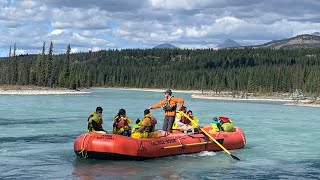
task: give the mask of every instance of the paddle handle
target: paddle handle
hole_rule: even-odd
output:
[[[223,150],[234,159],[238,160],[239,161],[241,160],[237,157],[231,154],[230,151],[229,151],[225,148],[217,141],[208,133],[203,129],[201,127],[200,130],[212,140]],[[192,119],[183,112],[182,113],[183,115],[188,118],[191,122],[195,123]]]

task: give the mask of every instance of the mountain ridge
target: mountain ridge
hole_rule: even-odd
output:
[[[155,49],[171,49],[178,48],[173,45],[169,43],[165,43],[163,44],[158,45],[152,48]]]
[[[277,49],[284,48],[288,49],[297,48],[313,48],[320,47],[320,37],[319,35],[305,34],[301,34],[303,35],[298,35],[294,37],[282,39],[280,40],[273,40],[260,45],[247,46],[243,46],[241,47],[260,48],[272,48]]]

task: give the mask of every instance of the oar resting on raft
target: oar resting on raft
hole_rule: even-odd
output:
[[[190,146],[201,145],[214,143],[212,142],[199,142],[197,143],[183,144],[178,145],[168,146],[161,148],[162,149],[176,148]],[[218,142],[219,140],[222,144],[223,140],[224,139],[217,139]]]
[[[234,159],[239,161],[241,160],[237,157],[231,154],[231,152],[229,151],[220,144],[217,140],[213,138],[210,134],[200,127],[199,127],[201,131],[213,141],[222,149],[229,155]],[[183,112],[181,113],[192,122],[195,124],[195,122],[187,115]]]

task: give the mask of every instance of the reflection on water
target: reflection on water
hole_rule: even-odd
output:
[[[139,173],[139,169],[135,166],[139,164],[137,162],[133,162],[124,164],[122,163],[118,163],[114,161],[100,160],[84,159],[76,158],[74,161],[74,168],[73,175],[82,179],[97,179],[109,177],[128,176],[134,175]]]

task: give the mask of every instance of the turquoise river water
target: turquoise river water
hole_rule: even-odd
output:
[[[213,116],[225,115],[232,119],[235,125],[243,129],[248,143],[243,149],[234,150],[230,151],[242,160],[237,162],[224,152],[204,152],[193,154],[173,156],[142,161],[116,161],[84,159],[77,158],[73,150],[73,143],[76,137],[85,132],[88,115],[98,106],[102,106],[104,110],[104,129],[111,130],[113,117],[120,108],[126,108],[128,116],[134,120],[142,117],[144,109],[151,105],[159,102],[164,97],[164,93],[130,90],[96,88],[90,90],[91,94],[63,95],[0,95],[0,179],[320,179],[320,144],[318,140],[320,136],[320,108],[287,106],[280,102],[229,101],[217,100],[193,99],[189,93],[172,93],[174,95],[185,99],[185,104],[200,120],[200,125],[209,124]],[[163,112],[160,108],[152,111],[158,121],[157,129],[162,127]]]

